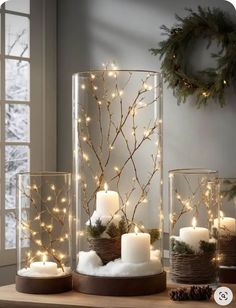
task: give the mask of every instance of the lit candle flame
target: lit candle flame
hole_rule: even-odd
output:
[[[47,258],[46,254],[43,254],[42,261],[43,259],[43,264],[45,265],[46,260],[47,262]]]
[[[139,230],[137,226],[135,226],[134,230],[136,235],[138,235],[138,232]]]
[[[106,182],[104,185],[104,189],[107,194],[108,191],[108,184]]]
[[[192,225],[195,230],[197,223],[197,221],[195,217],[194,216],[192,220]]]

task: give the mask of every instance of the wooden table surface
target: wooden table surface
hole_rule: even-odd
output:
[[[73,291],[65,293],[53,295],[34,295],[19,293],[15,291],[15,285],[10,285],[8,286],[0,287],[0,307],[8,308],[21,307],[27,308],[30,307],[42,307],[46,308],[57,307],[71,308],[78,307],[92,307],[105,308],[109,307],[126,308],[132,307],[133,308],[153,308],[157,307],[159,308],[176,307],[193,308],[197,307],[202,308],[221,307],[212,300],[205,302],[192,302],[188,301],[184,302],[174,302],[168,299],[168,290],[159,294],[150,296],[134,297],[113,297],[95,296],[78,293]],[[228,285],[234,293],[234,301],[227,307],[236,307],[236,285]]]

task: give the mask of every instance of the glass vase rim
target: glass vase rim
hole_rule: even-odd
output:
[[[181,169],[181,168],[179,169],[173,169],[168,171],[169,175],[172,174],[188,174],[192,175],[199,174],[212,174],[217,175],[219,171],[205,168],[185,168]]]
[[[37,177],[56,176],[54,177],[59,176],[71,176],[71,173],[69,172],[60,172],[48,171],[44,171],[42,172],[21,172],[17,174],[18,177],[23,176],[28,176],[26,175],[31,176]]]
[[[162,73],[158,71],[153,70],[137,69],[115,69],[117,70],[111,69],[91,69],[93,70],[78,71],[80,72],[73,73],[72,77],[73,76],[77,76],[78,74],[81,78],[83,74],[99,73],[106,72],[121,72],[119,73],[125,72],[129,72],[144,73],[148,73],[157,75],[161,77],[162,77]]]
[[[228,180],[235,180],[236,182],[236,176],[234,177],[219,177],[219,181]]]

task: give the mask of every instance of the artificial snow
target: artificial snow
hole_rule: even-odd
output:
[[[104,216],[106,215],[101,216],[98,214],[96,210],[93,213],[93,214],[90,219],[90,220],[87,221],[86,224],[88,227],[91,223],[92,226],[96,225],[96,223],[99,219],[104,227],[105,226],[110,222],[115,223],[113,224],[118,225],[119,221],[121,220],[121,216],[118,214],[113,215],[115,216],[108,215],[110,216]]]
[[[66,275],[71,273],[71,269],[70,267],[66,267],[65,269],[64,267],[64,273],[61,268],[58,268],[57,271],[57,275],[53,275],[49,274],[36,272],[36,271],[30,268],[24,268],[20,270],[17,272],[19,276],[34,277],[58,277]]]
[[[119,259],[112,261],[105,265],[103,265],[101,259],[96,253],[97,252],[90,250],[92,251],[86,252],[83,251],[79,252],[79,262],[77,266],[77,271],[82,274],[90,275],[95,276],[118,277],[125,277],[146,276],[161,273],[163,270],[162,265],[160,261],[160,250],[151,250],[151,255],[150,262],[134,264],[130,263],[126,263]]]

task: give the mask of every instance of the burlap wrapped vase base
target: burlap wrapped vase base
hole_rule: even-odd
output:
[[[121,257],[121,239],[122,238],[119,237],[115,238],[90,238],[88,239],[89,245],[89,249],[95,251],[101,259],[104,265],[111,261],[113,261]]]
[[[220,236],[219,241],[219,245],[220,261],[220,265],[232,267],[232,266],[236,267],[236,235],[229,235],[225,236]]]
[[[171,253],[171,277],[174,282],[186,284],[208,284],[214,282],[216,278],[216,270],[215,253],[188,254]]]

